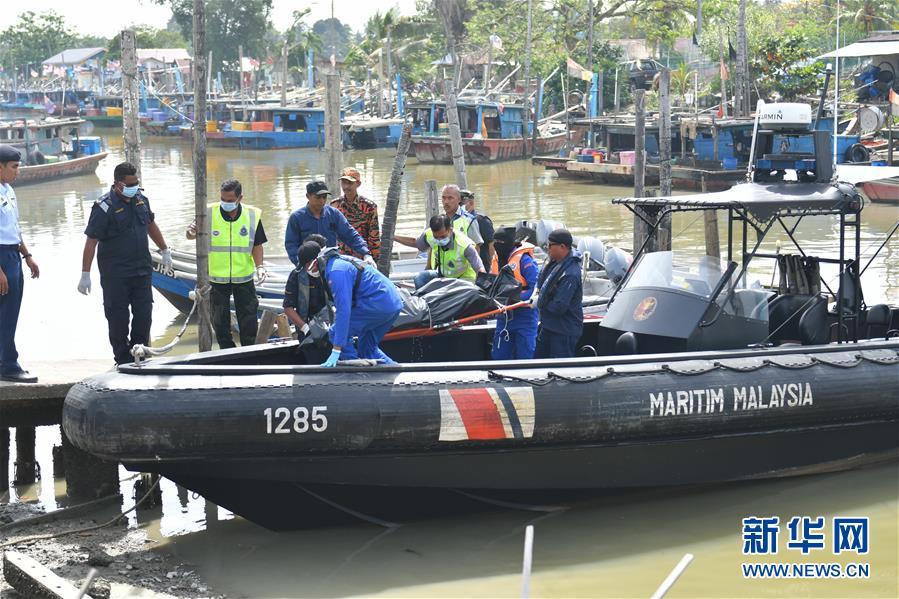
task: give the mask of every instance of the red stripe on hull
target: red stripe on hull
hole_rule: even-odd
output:
[[[505,431],[494,401],[486,389],[455,389],[449,391],[457,407],[470,440],[481,440],[502,439],[506,438]]]

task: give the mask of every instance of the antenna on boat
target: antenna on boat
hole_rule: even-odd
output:
[[[747,167],[747,181],[751,183],[753,181],[754,161],[756,150],[756,145],[759,120],[764,102],[760,97],[757,101],[756,112],[753,129],[752,141],[751,144],[749,161]]]

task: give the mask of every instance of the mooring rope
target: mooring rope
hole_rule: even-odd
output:
[[[166,354],[174,348],[185,333],[191,317],[194,313],[198,302],[197,294],[205,298],[209,293],[212,288],[208,284],[198,291],[192,292],[193,300],[190,310],[183,323],[180,330],[170,342],[164,346],[155,348],[139,344],[133,346],[130,353],[134,358],[134,366],[141,366],[141,361],[150,356],[157,356]]]

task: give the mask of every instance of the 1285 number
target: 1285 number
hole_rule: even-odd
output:
[[[322,432],[327,429],[328,421],[326,416],[327,406],[313,406],[310,410],[301,406],[291,410],[285,407],[267,408],[263,411],[266,418],[266,434],[285,434],[296,433],[301,434],[311,430],[315,432]]]

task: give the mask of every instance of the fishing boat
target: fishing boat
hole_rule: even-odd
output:
[[[799,181],[789,181],[781,169],[789,160],[771,146],[775,123],[762,122],[754,147],[758,161],[751,181],[719,193],[613,200],[646,222],[646,242],[607,304],[586,311],[578,358],[489,362],[493,324],[477,322],[443,332],[387,339],[381,347],[400,364],[387,366],[355,361],[324,370],[310,342],[284,342],[135,363],[75,384],[66,398],[63,415],[64,432],[78,448],[136,471],[156,472],[269,529],[288,530],[359,519],[380,524],[485,505],[530,509],[605,489],[709,484],[836,471],[899,458],[899,306],[865,304],[861,292],[861,217],[865,203],[853,185],[832,182],[828,137],[814,132],[817,153],[788,163]],[[658,229],[675,213],[725,211],[729,223],[723,259],[679,250],[651,251]],[[833,219],[840,232],[836,257],[798,249],[798,255],[768,254],[759,250],[770,230],[782,227],[799,247],[798,224],[811,217]],[[752,280],[748,268],[761,260],[777,266],[781,283],[773,290]],[[820,274],[822,264],[837,269],[836,283]]]
[[[377,118],[366,115],[354,115],[344,119],[343,125],[349,146],[355,149],[367,149],[391,147],[396,147],[402,132],[403,125],[405,121],[401,118]]]
[[[868,198],[875,202],[895,203],[899,202],[899,177],[891,177],[891,178],[868,181],[862,185],[863,192]]]
[[[80,132],[85,124],[84,120],[77,118],[47,119],[39,121],[24,120],[0,122],[0,143],[12,145],[21,152],[23,159],[20,165],[16,182],[18,186],[42,182],[63,177],[83,175],[95,172],[99,162],[107,156],[107,152],[103,151],[101,138],[80,136]]]
[[[531,156],[531,135],[522,136],[526,126],[530,132],[530,125],[523,122],[523,105],[507,104],[496,101],[480,101],[459,99],[458,106],[462,143],[466,163],[489,163]],[[414,124],[411,145],[417,159],[423,163],[452,163],[452,152],[448,132],[445,102],[434,101],[424,106],[411,106]],[[557,153],[566,143],[566,132],[564,126],[557,123],[549,122],[539,126],[536,141],[536,154]]]
[[[222,138],[227,142],[237,143],[238,148],[256,150],[292,148],[309,148],[322,147],[324,143],[324,127],[325,117],[323,108],[306,107],[257,105],[241,108],[244,120],[233,120],[225,127]]]

